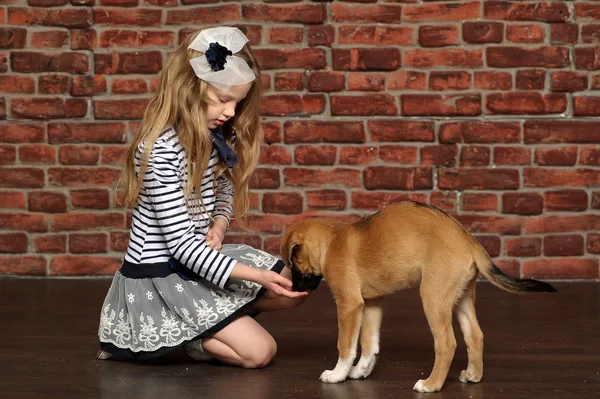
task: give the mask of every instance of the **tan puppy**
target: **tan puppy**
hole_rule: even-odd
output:
[[[352,224],[322,219],[310,219],[290,225],[281,242],[280,252],[286,266],[292,268],[294,291],[315,290],[321,277],[325,277],[336,302],[338,315],[338,343],[339,359],[334,369],[324,371],[320,378],[322,382],[338,383],[348,378],[366,378],[373,369],[379,349],[379,332],[382,315],[379,299],[401,289],[419,286],[424,309],[435,342],[435,360],[432,372],[426,380],[418,380],[413,389],[420,392],[435,392],[442,388],[455,352],[456,342],[452,327],[452,315],[454,308],[468,348],[468,367],[460,373],[460,382],[479,382],[483,374],[483,335],[477,320],[474,306],[476,280],[479,272],[500,289],[515,293],[530,291],[556,291],[551,285],[535,280],[519,280],[508,276],[495,266],[483,247],[458,221],[437,208],[414,202],[407,201],[391,205],[373,215]],[[352,367],[356,356],[359,331],[362,354],[356,366]]]

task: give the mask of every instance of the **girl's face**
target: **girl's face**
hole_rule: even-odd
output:
[[[245,98],[251,88],[253,83],[251,82],[244,85],[233,86],[227,91],[220,90],[208,83],[207,94],[209,100],[208,105],[206,110],[207,126],[209,129],[213,129],[222,126],[224,123],[235,115],[235,111],[237,104]]]

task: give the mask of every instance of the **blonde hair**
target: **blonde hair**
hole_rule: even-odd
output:
[[[127,153],[124,170],[124,206],[128,208],[135,207],[147,168],[151,151],[160,134],[166,128],[175,126],[179,140],[188,157],[188,181],[184,191],[185,201],[189,205],[193,189],[197,193],[201,193],[201,181],[211,156],[212,146],[205,116],[206,106],[210,100],[207,95],[208,84],[196,76],[189,62],[191,58],[202,56],[203,53],[187,48],[199,33],[199,31],[188,36],[170,57],[160,75],[160,81],[158,89],[146,108],[138,133]],[[233,215],[243,229],[247,229],[247,213],[249,206],[248,182],[257,165],[263,140],[263,132],[259,117],[263,91],[260,70],[248,44],[242,50],[235,54],[245,60],[253,71],[256,77],[245,99],[238,103],[234,116],[223,125],[222,131],[227,142],[231,145],[234,130],[236,137],[233,148],[239,160],[230,173],[226,166],[220,161],[214,181],[223,173],[232,183],[234,188]],[[135,157],[138,145],[142,143],[145,147],[138,176],[135,170]],[[201,202],[202,196],[197,194]]]

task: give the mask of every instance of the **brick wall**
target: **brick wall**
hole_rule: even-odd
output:
[[[229,240],[246,242],[276,253],[282,230],[292,221],[311,215],[324,215],[350,221],[399,199],[413,199],[433,204],[453,214],[477,236],[502,268],[516,276],[598,279],[600,246],[600,43],[600,1],[338,1],[332,2],[277,0],[261,2],[185,0],[6,0],[0,2],[0,195],[0,273],[41,275],[113,273],[126,246],[129,217],[115,201],[115,185],[120,173],[120,160],[137,127],[166,56],[193,28],[215,23],[238,25],[246,32],[262,65],[267,89],[263,110],[266,144],[253,186],[253,234],[234,228]]]

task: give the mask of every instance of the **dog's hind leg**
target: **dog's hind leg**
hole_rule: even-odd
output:
[[[381,299],[365,300],[365,307],[363,313],[362,323],[360,335],[361,357],[357,365],[352,368],[349,375],[350,378],[355,379],[365,378],[370,375],[376,363],[377,357],[379,353],[379,347],[380,329],[382,317]]]
[[[456,341],[452,326],[452,312],[456,290],[448,290],[440,289],[440,284],[430,284],[433,282],[424,280],[421,283],[421,295],[426,316],[434,339],[435,351],[435,359],[433,369],[429,377],[425,380],[418,380],[413,389],[420,392],[437,392],[442,388],[448,373],[456,348]]]
[[[457,306],[456,313],[467,347],[468,353],[468,364],[467,369],[462,371],[460,377],[460,381],[464,383],[469,382],[478,382],[482,379],[483,373],[483,334],[477,320],[475,309],[475,293],[476,277],[469,284]]]

